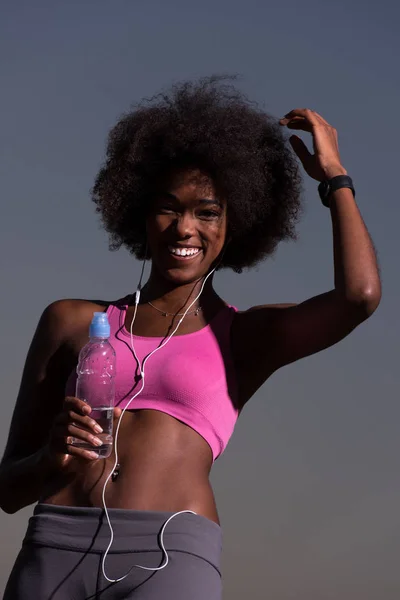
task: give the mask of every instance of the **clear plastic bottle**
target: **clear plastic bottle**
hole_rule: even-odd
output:
[[[113,440],[112,430],[113,426],[113,414],[115,393],[116,354],[108,339],[110,335],[110,328],[107,313],[95,312],[90,327],[89,334],[90,340],[80,351],[77,368],[76,397],[88,403],[92,409],[90,416],[102,427],[103,432],[95,435],[104,442],[101,447],[96,447],[89,443],[73,438],[73,445],[97,453],[99,458],[105,458],[111,455]]]

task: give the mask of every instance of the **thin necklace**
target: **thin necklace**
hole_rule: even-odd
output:
[[[158,308],[149,301],[147,303],[159,312],[165,317],[170,316],[181,316],[185,314],[186,313],[170,313],[163,311],[162,310]],[[195,316],[198,316],[199,311],[203,309],[199,306],[198,308],[192,311],[187,312],[186,315],[195,313]]]

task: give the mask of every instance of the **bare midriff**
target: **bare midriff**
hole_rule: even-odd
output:
[[[219,524],[214,496],[209,479],[212,462],[212,454],[209,445],[197,432],[167,414],[154,410],[125,411],[118,436],[118,452],[119,474],[108,482],[105,495],[107,508],[117,508],[137,510],[177,512],[183,510],[191,510]],[[45,503],[67,506],[103,507],[102,494],[105,481],[115,464],[115,456],[113,452],[110,457],[89,462],[73,459],[66,472],[50,481],[41,499]]]

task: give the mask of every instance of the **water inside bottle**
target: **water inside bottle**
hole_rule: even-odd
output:
[[[103,442],[102,446],[96,446],[78,439],[74,438],[72,443],[74,447],[89,450],[96,453],[99,458],[106,458],[111,455],[113,440],[112,432],[113,424],[113,408],[107,407],[92,407],[90,418],[94,419],[102,428],[104,432],[93,434]]]

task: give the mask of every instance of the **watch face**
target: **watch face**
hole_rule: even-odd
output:
[[[328,181],[324,181],[319,184],[319,189],[321,196],[321,197],[325,198],[328,196],[329,192],[330,186]]]

